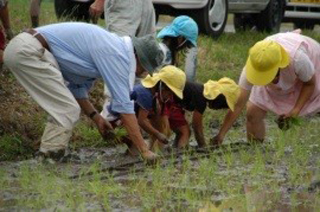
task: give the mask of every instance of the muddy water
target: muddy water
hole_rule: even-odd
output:
[[[320,211],[320,174],[319,169],[316,165],[320,158],[319,151],[315,151],[311,157],[309,173],[301,173],[305,179],[304,183],[296,187],[292,187],[288,181],[290,172],[286,164],[267,162],[264,167],[272,173],[267,180],[278,185],[275,189],[259,186],[259,178],[250,178],[242,184],[238,195],[231,196],[218,189],[214,189],[203,186],[183,186],[175,184],[162,185],[169,191],[185,192],[190,191],[194,194],[211,196],[209,200],[192,203],[173,198],[169,205],[173,206],[168,210],[175,211],[183,210],[190,211],[267,211]],[[5,182],[6,185],[0,186],[0,211],[28,211],[33,209],[18,203],[22,200],[31,202],[41,197],[41,191],[22,190],[23,179],[20,174],[24,166],[35,170],[39,167],[49,173],[53,172],[57,176],[62,176],[54,183],[58,186],[64,185],[65,178],[74,183],[75,188],[83,183],[96,177],[94,173],[99,172],[99,179],[108,185],[110,173],[117,185],[123,188],[144,178],[148,181],[148,185],[152,186],[152,178],[145,175],[145,165],[139,158],[128,156],[123,145],[110,148],[84,148],[72,153],[72,157],[68,163],[42,164],[35,160],[15,162],[0,162],[0,183]],[[207,158],[213,153],[222,157],[225,151],[232,151],[235,158],[233,169],[228,169],[226,164],[219,161],[215,175],[237,179],[240,173],[244,173],[252,168],[252,164],[243,164],[239,162],[240,154],[239,150],[244,150],[253,154],[256,147],[244,143],[244,139],[240,139],[240,143],[210,151],[204,150],[191,150],[191,152],[176,152],[172,153],[166,152],[160,166],[164,169],[169,165],[173,164],[177,173],[185,169],[184,162],[188,161],[191,170],[195,172],[199,170],[201,160]],[[103,204],[97,200],[92,200],[92,193],[81,193],[85,198],[79,207],[88,211],[108,211],[111,207],[112,211],[141,211],[143,203],[137,197],[123,195],[119,197],[111,195],[109,199],[110,208],[105,208]],[[43,206],[42,211],[70,211],[70,206],[61,201],[53,205]],[[287,146],[284,154],[292,154],[292,148]],[[1,181],[1,172],[5,172],[8,179]],[[155,207],[154,212],[162,208],[161,204]],[[265,145],[258,146],[263,154]],[[309,149],[315,149],[319,148],[316,143]],[[179,202],[179,207],[175,207],[175,202]],[[225,186],[233,186],[231,182]],[[93,166],[99,167],[92,171]],[[265,180],[262,175],[260,180]],[[131,175],[134,169],[135,174]],[[174,162],[171,161],[174,156]],[[270,154],[270,151],[265,153]]]
[[[142,161],[138,158],[126,154],[126,149],[122,146],[103,149],[84,148],[71,153],[70,161],[66,163],[56,163],[49,161],[42,163],[35,159],[17,162],[0,162],[0,179],[2,174],[6,173],[7,178],[0,182],[0,184],[5,181],[6,185],[0,185],[0,211],[34,211],[29,207],[25,207],[18,201],[26,201],[40,198],[42,194],[37,191],[30,191],[27,189],[22,189],[23,185],[21,173],[27,166],[27,170],[35,170],[39,169],[49,173],[52,172],[57,176],[61,175],[61,179],[53,183],[58,186],[63,186],[63,180],[66,179],[70,181],[74,181],[75,187],[76,187],[84,181],[91,179],[91,168],[96,163],[101,173],[106,172],[111,168],[118,167],[118,169],[114,170],[112,169],[114,176],[120,173],[119,184],[121,181],[121,177],[126,180],[129,179],[126,173],[122,173],[121,166],[124,165],[132,166],[136,163],[141,166],[143,165]],[[79,207],[84,209],[87,211],[105,211],[105,209],[99,201],[84,201]],[[54,206],[43,207],[41,210],[48,211],[68,211],[71,209],[61,202],[59,202]],[[112,201],[112,207],[117,211],[129,210],[129,209],[134,211],[134,206],[128,208],[116,199]],[[86,176],[84,180],[79,180],[80,176]],[[101,180],[107,182],[107,176],[104,180],[102,175]],[[85,195],[92,195],[90,194],[82,194]],[[39,173],[35,171],[35,174]],[[30,174],[29,172],[24,174]]]

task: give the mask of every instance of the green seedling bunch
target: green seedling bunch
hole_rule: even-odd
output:
[[[286,130],[290,129],[293,126],[301,126],[301,118],[297,117],[290,117],[286,118],[283,116],[279,116],[278,119],[275,120],[278,125],[278,127],[282,130]]]
[[[108,135],[105,136],[109,139],[107,140],[110,141],[116,144],[119,144],[124,143],[122,142],[123,138],[127,136],[127,130],[126,132],[125,128],[121,127],[118,127],[113,130],[114,131],[110,131],[109,130]]]

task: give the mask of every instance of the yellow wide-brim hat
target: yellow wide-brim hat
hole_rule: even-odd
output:
[[[157,73],[153,74],[153,76],[148,75],[146,78],[141,81],[141,83],[144,87],[148,88],[152,88],[160,81],[166,84],[167,87],[177,96],[181,99],[183,99],[183,91],[186,81],[186,76],[184,72],[175,66],[169,65],[164,67]]]
[[[210,80],[204,84],[204,89],[203,94],[206,99],[210,100],[214,100],[218,96],[222,93],[225,97],[229,108],[233,111],[240,94],[240,88],[232,79],[225,77],[217,81]]]
[[[277,74],[278,70],[286,67],[290,64],[290,59],[289,55],[281,45],[274,41],[266,39],[258,42],[249,50],[249,55],[246,64],[245,68],[247,80],[254,85],[259,85],[261,86],[269,84],[274,79]]]

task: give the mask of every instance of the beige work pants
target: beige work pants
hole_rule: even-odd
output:
[[[10,41],[4,52],[4,63],[12,72],[21,85],[25,88],[28,93],[49,115],[48,120],[41,141],[40,151],[45,153],[49,151],[55,151],[67,148],[72,132],[73,127],[79,118],[80,112],[80,107],[70,91],[66,86],[56,60],[50,52],[43,48],[39,41],[31,35],[27,33],[21,33]]]
[[[106,0],[104,7],[104,12],[107,30],[111,32],[115,33],[120,36],[133,36],[140,37],[144,36],[148,34],[156,34],[155,21],[155,13],[153,5],[151,0]]]

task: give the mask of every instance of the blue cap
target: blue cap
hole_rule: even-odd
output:
[[[184,16],[179,16],[175,18],[171,24],[163,28],[157,35],[158,38],[163,38],[166,36],[176,37],[183,36],[195,46],[197,46],[198,28],[197,24],[193,19],[188,16],[182,15]]]

